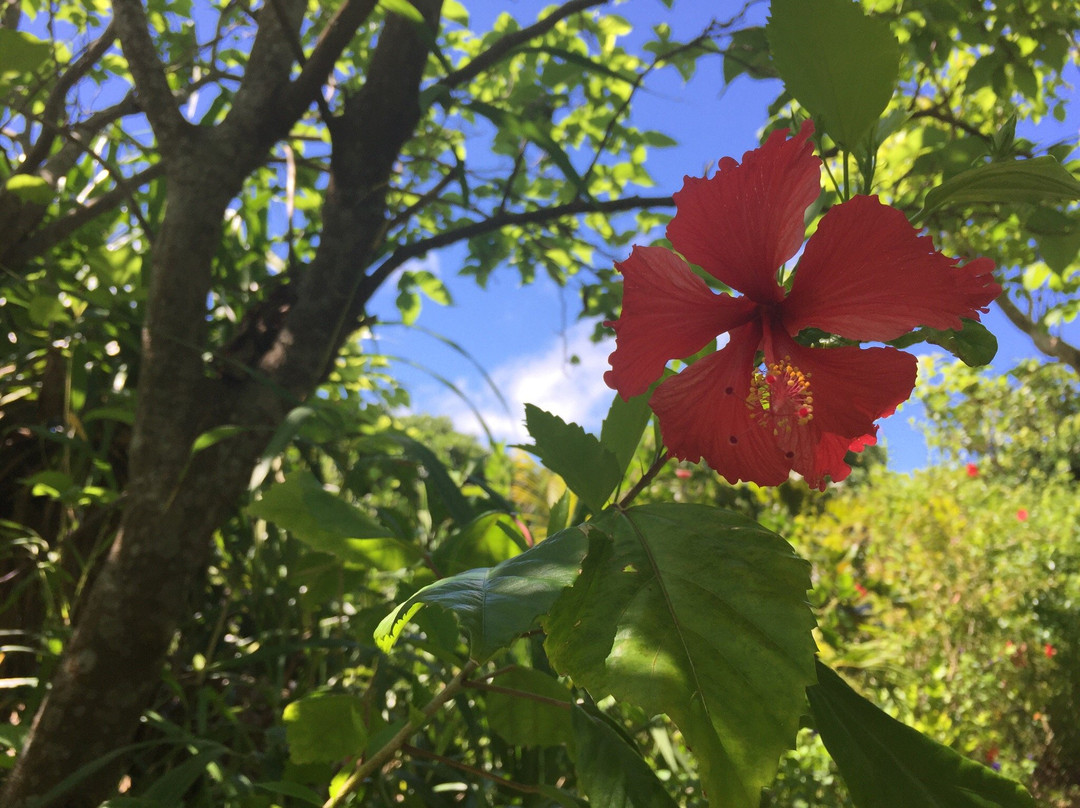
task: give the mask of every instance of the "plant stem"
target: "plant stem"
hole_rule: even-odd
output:
[[[618,502],[617,507],[621,509],[628,507],[636,497],[652,480],[659,472],[670,458],[669,452],[665,449],[657,458],[650,467],[628,493]]]
[[[429,722],[440,709],[463,689],[465,680],[477,669],[479,663],[470,660],[459,671],[429,703],[422,708],[420,716],[412,719],[389,741],[369,758],[358,764],[357,768],[336,793],[324,803],[323,808],[336,808],[343,804],[344,799],[355,791],[364,780],[380,768],[403,747],[410,737]]]

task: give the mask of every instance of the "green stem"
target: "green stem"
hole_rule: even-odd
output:
[[[470,660],[461,669],[421,710],[420,715],[412,719],[389,741],[371,756],[358,765],[356,769],[336,793],[324,803],[323,808],[338,808],[349,795],[356,791],[361,783],[384,765],[391,758],[400,751],[410,737],[428,723],[440,709],[463,689],[465,680],[477,669],[479,663]]]
[[[652,480],[659,472],[671,457],[666,448],[657,458],[652,465],[643,475],[630,491],[619,501],[617,507],[621,509],[628,507],[641,492]]]

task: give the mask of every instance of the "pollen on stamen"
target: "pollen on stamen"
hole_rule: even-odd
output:
[[[755,371],[751,381],[747,404],[751,411],[751,418],[764,417],[771,421],[774,435],[779,436],[781,431],[786,431],[797,425],[804,425],[813,419],[813,398],[810,388],[810,374],[800,371],[786,355],[783,360],[769,364],[764,372]]]

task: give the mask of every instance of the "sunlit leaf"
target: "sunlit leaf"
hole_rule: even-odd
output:
[[[833,671],[819,662],[817,666],[818,684],[806,689],[818,733],[838,767],[858,808],[1033,808],[1035,802],[1022,786],[971,760],[894,719],[858,694]]]
[[[737,808],[757,808],[762,787],[773,779],[780,754],[792,745],[805,703],[804,688],[814,681],[813,618],[806,600],[810,569],[780,537],[737,514],[699,505],[661,504],[607,512],[588,524],[597,528],[578,581],[558,599],[544,623],[548,636],[545,646],[553,667],[600,698],[609,694],[642,707],[648,714],[665,713],[676,723],[699,760],[702,781],[712,804]]]
[[[998,346],[997,337],[980,322],[963,318],[963,327],[960,331],[922,328],[889,343],[895,347],[902,348],[921,342],[928,342],[944,348],[971,367],[980,367],[989,364],[997,353]]]
[[[480,567],[491,567],[520,553],[523,548],[519,530],[512,517],[504,513],[489,513],[481,515],[449,536],[433,553],[432,560],[437,570],[445,576]]]
[[[422,556],[417,547],[392,536],[389,530],[347,502],[325,490],[309,471],[292,473],[284,481],[268,489],[259,500],[250,504],[247,510],[253,516],[267,520],[288,531],[313,549],[333,554],[347,565],[370,566],[380,569],[400,569],[416,563]]]
[[[363,703],[359,697],[349,694],[334,694],[316,693],[289,704],[284,709],[283,716],[289,748],[290,759],[298,764],[320,761],[333,762],[356,755],[363,750],[368,735],[363,720]]]
[[[628,468],[651,416],[651,411],[648,405],[650,396],[648,392],[626,401],[616,394],[601,427],[600,443],[616,457],[620,480]]]
[[[774,64],[787,89],[815,118],[820,119],[829,135],[846,149],[855,151],[887,105],[898,81],[901,49],[886,20],[865,16],[860,4],[847,0],[773,0],[766,32]]]
[[[522,447],[537,455],[546,467],[563,477],[567,485],[594,512],[600,511],[622,477],[617,456],[602,445],[600,441],[577,424],[567,423],[560,418],[531,404],[525,404],[526,427],[535,445]]]
[[[973,203],[1037,203],[1080,200],[1080,182],[1052,156],[1043,156],[1034,158],[985,164],[963,172],[947,180],[927,193],[918,219],[922,220],[931,212],[943,206]]]
[[[6,28],[0,28],[0,76],[9,73],[21,74],[34,72],[45,65],[51,56],[52,48],[50,44],[27,33]]]
[[[538,618],[546,613],[559,594],[575,580],[587,548],[589,536],[598,532],[591,522],[562,531],[529,550],[490,569],[478,569],[440,580],[420,590],[385,617],[376,629],[375,639],[381,649],[389,651],[410,619],[425,604],[435,604],[454,613],[469,638],[472,657],[482,661],[535,625]]]

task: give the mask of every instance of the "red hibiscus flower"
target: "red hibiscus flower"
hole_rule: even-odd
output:
[[[975,319],[1000,292],[988,258],[962,265],[935,250],[929,237],[919,236],[902,213],[869,196],[857,196],[829,210],[806,245],[790,284],[782,283],[781,269],[803,246],[805,209],[819,196],[821,162],[813,153],[808,122],[794,138],[785,131],[773,132],[762,147],[745,153],[742,164],[725,157],[713,178],[686,178],[666,235],[680,255],[661,247],[635,247],[630,257],[617,265],[624,277],[623,309],[614,326],[618,341],[604,380],[626,399],[642,393],[663,374],[667,361],[697,353],[719,335],[728,334],[726,345],[658,385],[650,402],[659,419],[664,443],[675,457],[695,462],[703,458],[732,484],[740,480],[779,485],[794,469],[814,488],[845,478],[851,470],[843,461],[845,453],[875,443],[876,419],[889,414],[910,395],[916,376],[915,357],[891,347],[809,347],[795,339],[806,328],[858,341],[889,341],[920,327],[960,329],[962,317]],[[716,294],[689,268],[688,260],[740,295]]]

